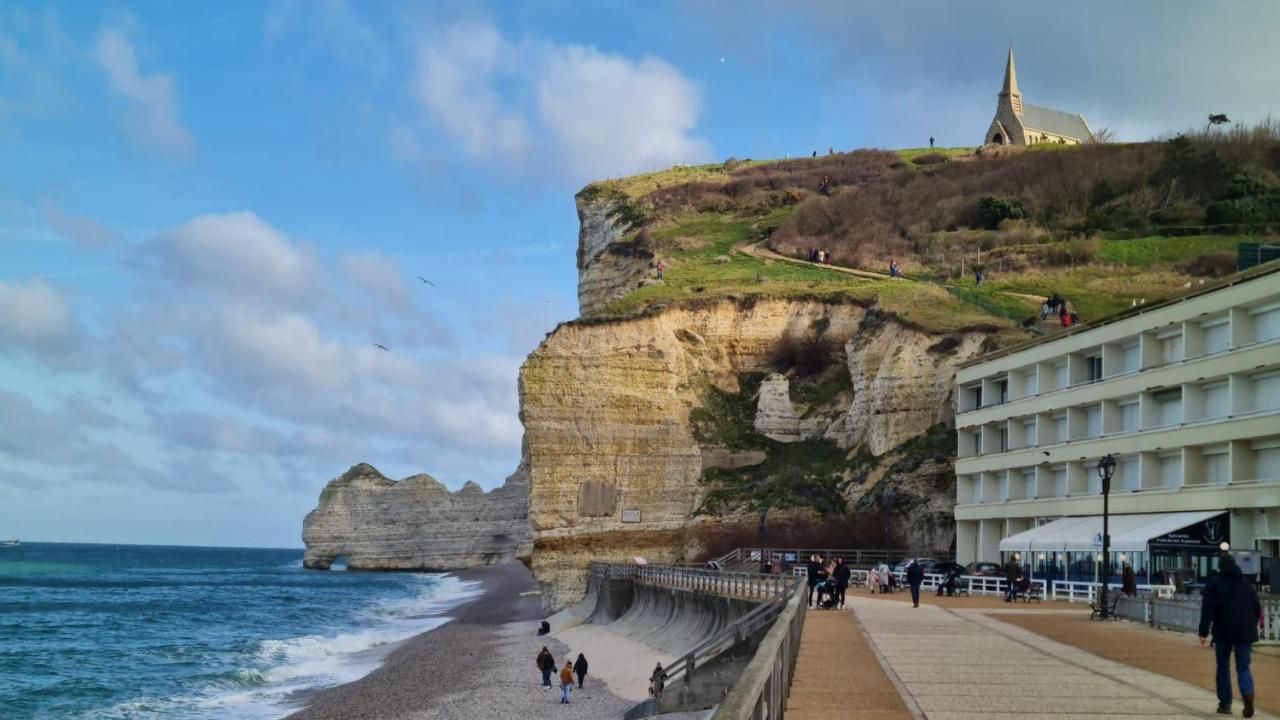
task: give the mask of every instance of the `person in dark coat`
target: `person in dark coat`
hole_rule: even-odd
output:
[[[819,574],[822,568],[821,560],[818,555],[813,554],[806,566],[808,590],[808,603],[811,608],[813,603],[815,588],[819,580]]]
[[[921,565],[917,561],[913,560],[909,565],[906,572],[906,578],[910,588],[913,606],[919,608],[920,588],[924,578],[924,571]]]
[[[545,645],[537,657],[537,665],[542,674],[542,684],[545,690],[552,688],[551,679],[552,674],[556,669],[556,663],[553,656]]]
[[[1218,714],[1231,714],[1232,694],[1229,663],[1234,652],[1238,685],[1244,704],[1243,717],[1252,717],[1254,712],[1254,685],[1250,669],[1252,644],[1258,640],[1258,625],[1263,611],[1254,587],[1244,576],[1232,556],[1225,552],[1220,557],[1219,572],[1209,578],[1202,592],[1203,597],[1199,630],[1201,645],[1206,645],[1211,633],[1216,657],[1216,688],[1219,701]]]
[[[552,631],[548,622],[544,620],[540,624],[539,630],[536,635],[541,636],[549,634]]]
[[[580,653],[577,658],[574,664],[573,669],[578,679],[578,688],[582,690],[585,677],[588,671],[588,663],[583,653]]]
[[[835,562],[835,567],[832,576],[835,584],[836,600],[838,607],[842,609],[845,604],[845,600],[846,592],[850,582],[851,572],[848,566],[844,563],[843,558],[837,558]]]
[[[1006,591],[1005,602],[1011,602],[1015,597],[1017,590],[1017,583],[1021,575],[1021,568],[1016,556],[1011,559],[1006,567],[1006,571],[1005,575],[1006,581]]]
[[[1126,563],[1122,572],[1122,592],[1129,597],[1137,597],[1137,591],[1136,576],[1131,564]]]

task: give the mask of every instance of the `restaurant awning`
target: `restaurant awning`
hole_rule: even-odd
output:
[[[1103,523],[1100,515],[1062,518],[1000,540],[999,548],[1000,552],[1087,551],[1099,549]],[[1121,552],[1135,552],[1146,551],[1149,542],[1223,514],[1223,510],[1116,515],[1110,516],[1111,550]]]

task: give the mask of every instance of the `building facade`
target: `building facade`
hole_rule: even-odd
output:
[[[1229,541],[1234,549],[1260,551],[1264,557],[1280,557],[1280,265],[1272,262],[1189,295],[978,358],[957,372],[957,494],[955,512],[958,562],[1003,562],[1016,551],[1037,575],[1079,579],[1093,574],[1101,539],[1101,479],[1096,471],[1099,458],[1109,454],[1116,458],[1110,501],[1113,568],[1130,561],[1139,575],[1162,581],[1175,567],[1204,576],[1219,541]]]
[[[1094,140],[1094,136],[1082,115],[1024,103],[1017,82],[1012,48],[1010,47],[1002,89],[998,97],[996,114],[983,140],[983,144],[1006,145],[1029,145],[1041,143],[1078,144]]]

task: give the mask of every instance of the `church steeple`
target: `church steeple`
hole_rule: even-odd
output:
[[[1010,46],[1008,54],[1003,86],[1000,95],[1000,99],[1003,100],[1007,97],[1015,114],[1022,115],[1022,109],[1021,94],[1018,88],[1012,46]]]

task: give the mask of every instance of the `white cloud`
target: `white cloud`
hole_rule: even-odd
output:
[[[593,178],[634,171],[665,168],[674,163],[700,161],[712,155],[708,142],[693,135],[701,108],[701,91],[675,68],[661,59],[647,57],[637,62],[615,55],[607,55],[591,47],[552,47],[537,79],[538,115],[575,172]]]
[[[404,276],[398,266],[387,256],[377,252],[362,252],[343,255],[342,265],[348,277],[357,285],[379,299],[392,309],[406,310],[411,307],[412,301]]]
[[[58,234],[80,246],[89,248],[102,247],[113,244],[119,239],[118,233],[90,218],[65,212],[56,203],[49,201],[44,204],[44,217],[46,224]]]
[[[163,233],[145,245],[159,264],[168,281],[185,287],[222,293],[242,300],[247,297],[297,301],[311,298],[320,289],[321,273],[318,260],[309,252],[253,213],[241,212],[203,215]]]
[[[517,68],[516,50],[507,44],[491,24],[477,22],[463,22],[451,26],[443,36],[418,45],[417,64],[411,87],[412,96],[436,123],[473,158],[499,160],[516,167],[524,163],[529,144],[525,119],[519,112],[505,103],[494,85],[495,75],[502,70],[509,72]]]
[[[41,353],[62,353],[70,349],[76,342],[77,333],[71,312],[66,302],[56,290],[41,279],[24,284],[6,284],[0,281],[0,348],[22,348]]]
[[[195,140],[179,119],[173,77],[160,73],[147,74],[140,71],[133,44],[123,31],[115,28],[103,28],[91,53],[93,59],[107,75],[108,85],[112,93],[126,100],[124,128],[131,140],[141,147],[176,157],[187,157],[195,150]]]
[[[589,47],[538,41],[514,42],[504,38],[491,23],[464,20],[419,43],[411,95],[427,117],[452,141],[458,143],[469,157],[515,169],[544,170],[572,182],[708,159],[712,151],[708,142],[694,134],[702,107],[700,88],[671,65],[652,56],[635,60]],[[392,149],[400,159],[421,155],[420,148],[398,125],[391,133]]]

